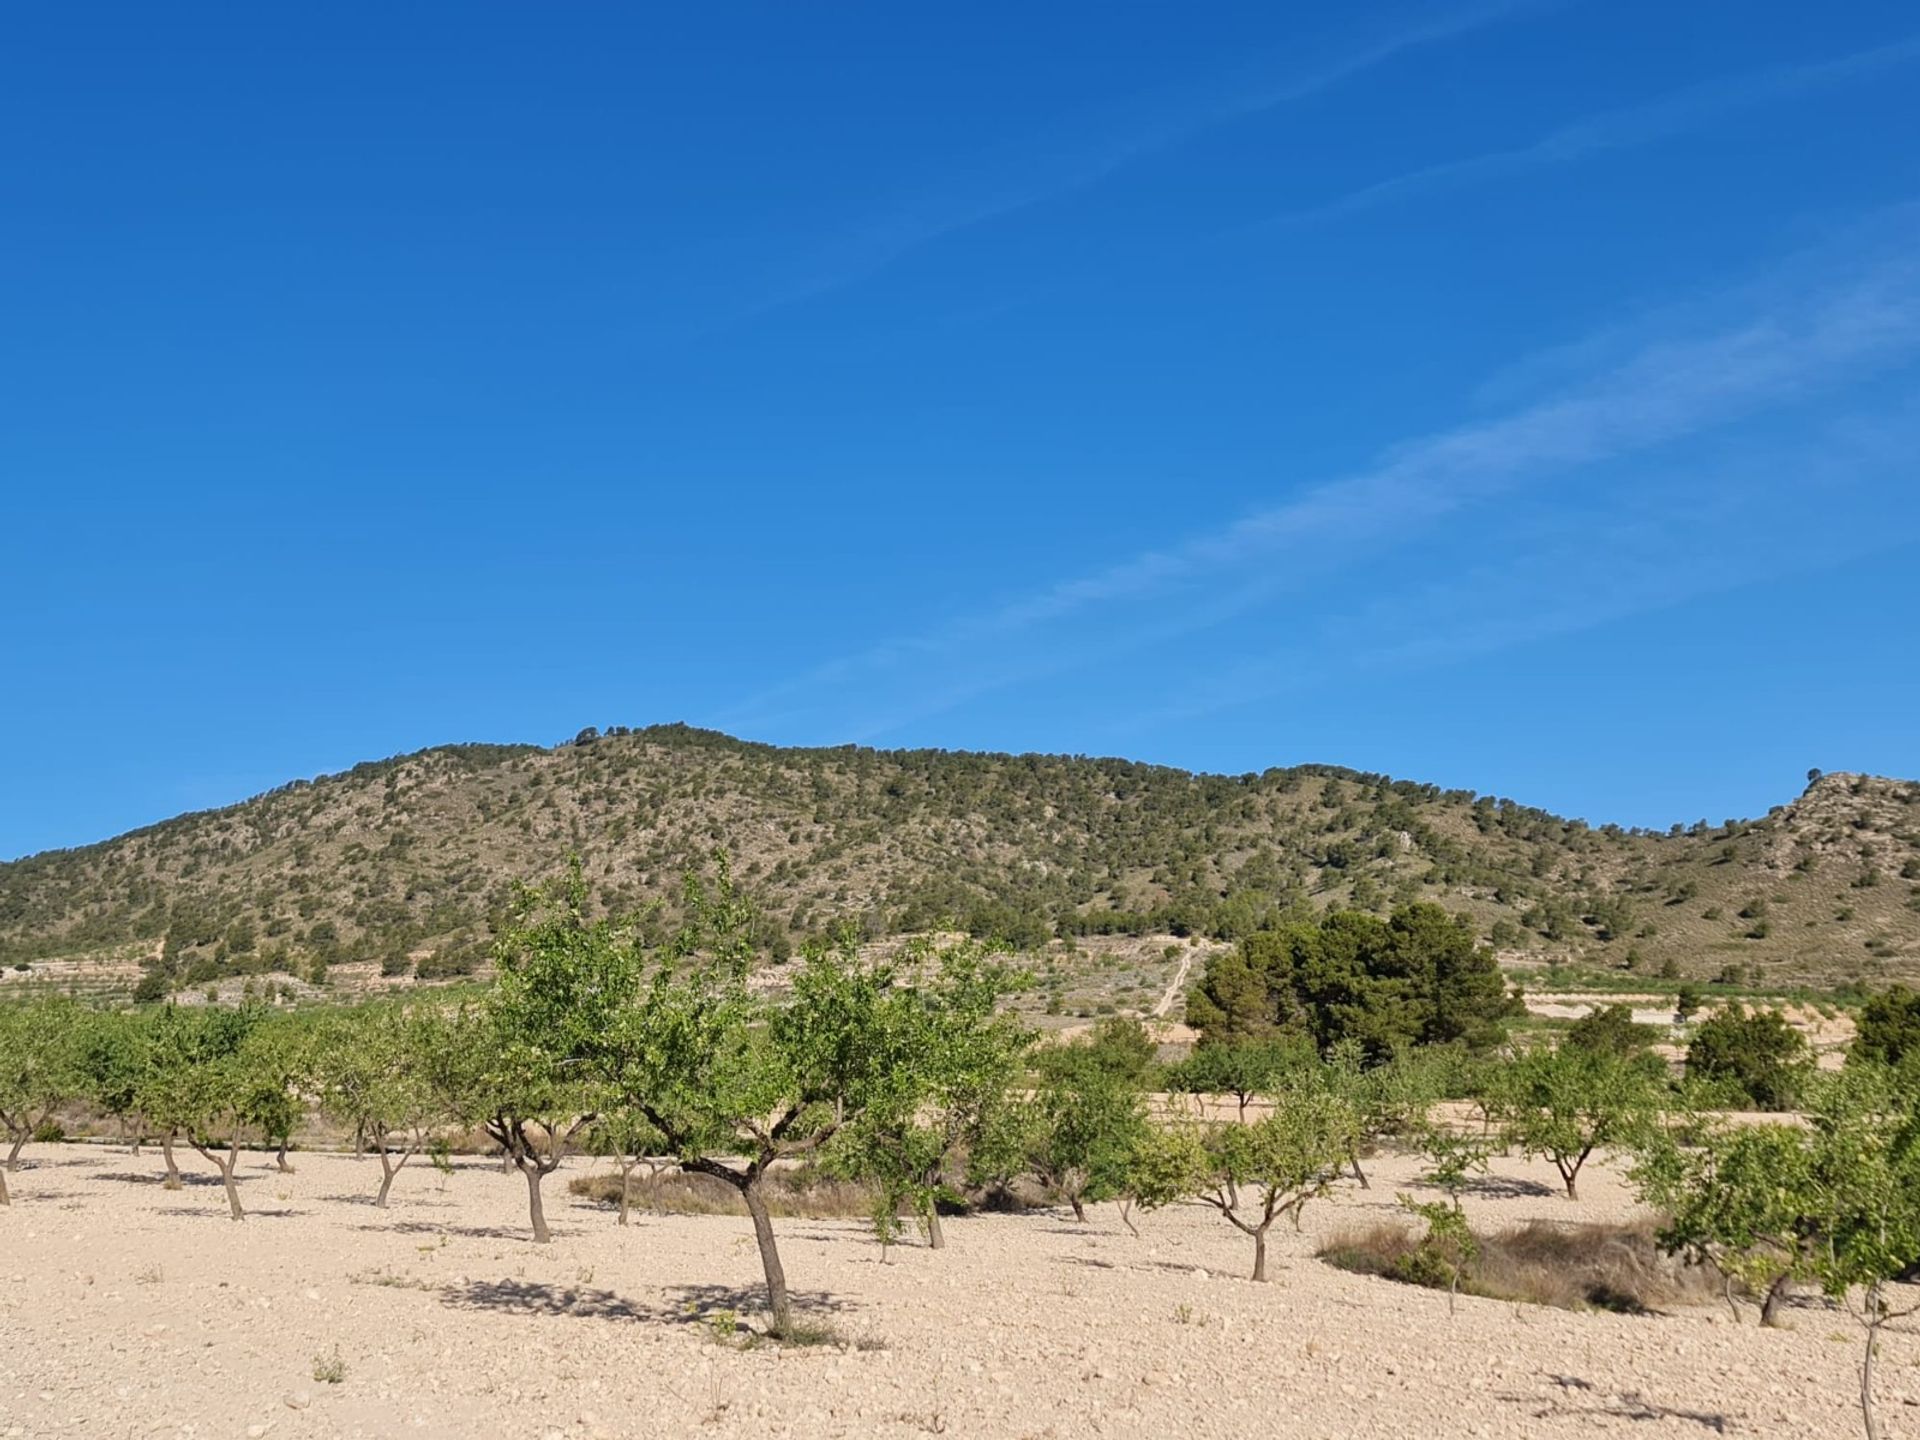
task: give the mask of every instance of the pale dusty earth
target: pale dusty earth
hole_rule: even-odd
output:
[[[1854,1436],[1859,1331],[1846,1315],[1814,1301],[1797,1307],[1788,1330],[1764,1331],[1716,1306],[1656,1317],[1567,1312],[1465,1298],[1450,1318],[1445,1295],[1336,1271],[1311,1256],[1318,1237],[1396,1213],[1395,1191],[1414,1187],[1415,1161],[1380,1157],[1371,1193],[1350,1188],[1307,1209],[1305,1234],[1277,1227],[1273,1283],[1246,1281],[1251,1245],[1211,1211],[1184,1208],[1141,1217],[1136,1240],[1105,1205],[1081,1228],[1062,1212],[952,1219],[945,1252],[898,1246],[886,1262],[860,1221],[776,1221],[795,1294],[848,1343],[797,1350],[716,1339],[718,1311],[758,1324],[759,1268],[745,1217],[636,1217],[629,1228],[566,1190],[575,1162],[547,1182],[553,1245],[526,1240],[523,1182],[480,1160],[463,1161],[445,1188],[430,1167],[403,1172],[390,1211],[374,1210],[375,1161],[300,1153],[294,1176],[274,1174],[263,1155],[242,1160],[249,1220],[235,1225],[204,1165],[180,1193],[157,1184],[158,1154],[70,1144],[29,1148],[0,1221],[0,1436],[723,1436],[1203,1437],[1298,1436]],[[1621,1216],[1630,1203],[1616,1178],[1588,1170],[1577,1204],[1551,1193],[1549,1167],[1511,1159],[1467,1205],[1477,1225]],[[1879,1383],[1884,1435],[1920,1438],[1920,1335],[1887,1339]],[[337,1350],[345,1377],[322,1384],[313,1371]]]

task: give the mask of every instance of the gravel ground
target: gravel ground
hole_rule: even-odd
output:
[[[1272,1284],[1245,1281],[1251,1245],[1212,1212],[1186,1208],[1143,1217],[1135,1240],[1105,1205],[1081,1228],[1062,1213],[951,1220],[945,1252],[899,1246],[886,1262],[857,1221],[776,1221],[795,1295],[848,1343],[791,1350],[716,1339],[717,1311],[757,1322],[759,1266],[745,1217],[636,1217],[630,1229],[565,1190],[573,1165],[548,1181],[552,1245],[527,1242],[522,1181],[470,1160],[445,1184],[427,1167],[404,1171],[386,1213],[366,1202],[379,1179],[374,1161],[309,1153],[284,1177],[258,1156],[242,1161],[249,1220],[235,1225],[204,1165],[180,1193],[157,1184],[158,1158],[87,1146],[33,1146],[13,1180],[15,1203],[0,1221],[0,1436],[435,1436],[1255,1436],[1855,1435],[1859,1331],[1845,1315],[1814,1302],[1796,1309],[1789,1330],[1763,1331],[1716,1308],[1652,1317],[1566,1312],[1465,1298],[1450,1318],[1444,1295],[1335,1271],[1312,1257],[1317,1237],[1389,1214],[1417,1168],[1410,1159],[1381,1158],[1371,1193],[1350,1189],[1307,1209],[1305,1234],[1278,1227]],[[1510,1160],[1468,1208],[1480,1227],[1531,1217],[1617,1218],[1630,1203],[1612,1176],[1588,1171],[1578,1205],[1552,1194],[1550,1168]],[[1920,1438],[1920,1337],[1889,1338],[1879,1372],[1883,1435]],[[328,1384],[314,1370],[337,1353],[344,1378]]]

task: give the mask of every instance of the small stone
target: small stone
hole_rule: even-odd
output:
[[[284,1402],[288,1408],[296,1410],[305,1410],[311,1407],[312,1401],[312,1394],[303,1388],[292,1392],[287,1395]]]

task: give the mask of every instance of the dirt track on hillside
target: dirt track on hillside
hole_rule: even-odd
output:
[[[951,1220],[946,1252],[898,1247],[886,1263],[858,1222],[778,1221],[789,1277],[804,1305],[851,1343],[814,1349],[740,1348],[714,1339],[715,1315],[757,1313],[759,1270],[745,1219],[637,1215],[630,1229],[565,1191],[574,1164],[548,1182],[556,1243],[540,1248],[525,1240],[522,1181],[467,1161],[444,1188],[429,1168],[404,1172],[387,1213],[365,1203],[378,1179],[373,1161],[305,1154],[290,1178],[243,1161],[249,1221],[229,1222],[217,1183],[167,1193],[156,1182],[157,1158],[81,1146],[34,1146],[14,1180],[15,1204],[0,1220],[0,1436],[915,1436],[1557,1436],[1853,1436],[1858,1331],[1843,1314],[1809,1302],[1784,1332],[1734,1326],[1718,1307],[1657,1317],[1565,1312],[1465,1298],[1450,1319],[1444,1295],[1338,1272],[1311,1257],[1316,1236],[1396,1213],[1395,1190],[1413,1185],[1411,1161],[1381,1159],[1373,1188],[1308,1207],[1305,1235],[1278,1229],[1274,1283],[1245,1281],[1251,1246],[1212,1212],[1180,1210],[1145,1216],[1135,1240],[1104,1205],[1084,1229],[1063,1215],[983,1216]],[[1476,1223],[1617,1216],[1630,1207],[1614,1179],[1590,1171],[1577,1206],[1550,1193],[1551,1170],[1513,1160],[1467,1205]],[[1880,1367],[1884,1427],[1893,1436],[1920,1436],[1920,1336],[1890,1338]],[[316,1382],[315,1363],[339,1351],[341,1383]]]

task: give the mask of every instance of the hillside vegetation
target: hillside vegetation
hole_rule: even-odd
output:
[[[1880,981],[1920,976],[1920,784],[1865,776],[1826,775],[1762,819],[1694,822],[1661,834],[1592,826],[1499,798],[1315,765],[1220,777],[1112,759],[757,745],[681,726],[585,733],[560,747],[464,745],[437,748],[286,786],[235,806],[179,817],[102,843],[0,864],[0,959],[13,981],[146,976],[148,992],[273,971],[322,984],[343,965],[399,983],[464,974],[481,965],[515,877],[556,873],[578,852],[601,903],[626,910],[658,901],[661,932],[674,923],[679,871],[690,860],[723,847],[764,912],[762,941],[776,958],[845,920],[875,937],[951,926],[1089,960],[1161,952],[1160,940],[1235,939],[1286,918],[1338,906],[1377,912],[1425,898],[1464,914],[1510,966],[1576,963],[1656,976],[1782,984]]]

